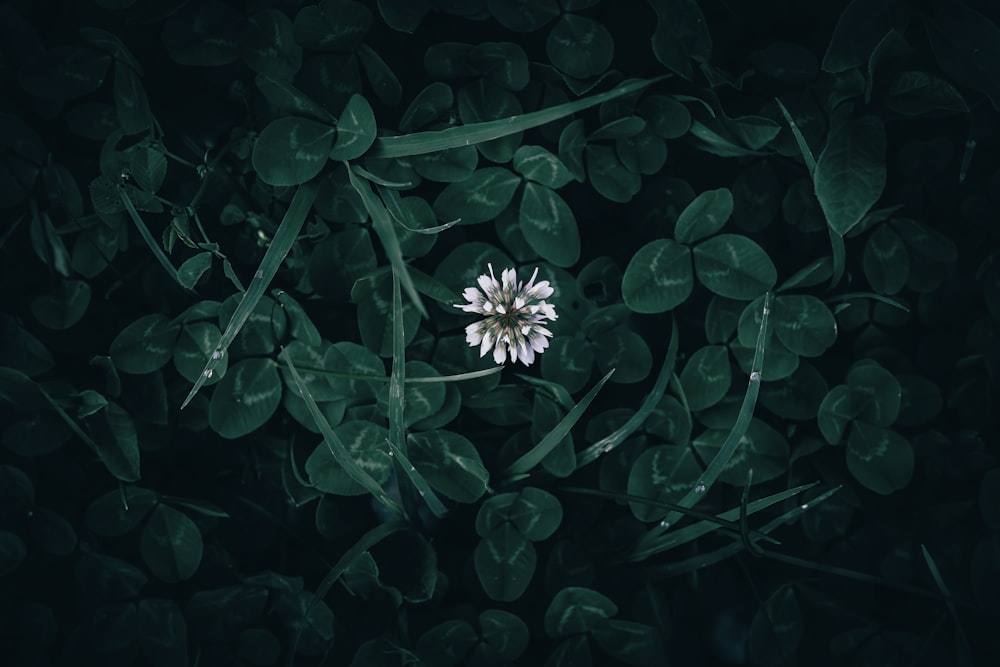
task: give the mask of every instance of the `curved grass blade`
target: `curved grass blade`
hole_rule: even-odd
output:
[[[288,656],[287,667],[293,667],[297,653],[296,652],[305,623],[317,603],[325,597],[346,569],[362,555],[384,539],[395,532],[406,527],[406,522],[397,521],[384,523],[366,532],[334,565],[324,578],[314,593],[303,614],[302,620],[298,625]]]
[[[832,274],[830,284],[830,288],[835,287],[843,277],[846,271],[846,249],[844,239],[828,226],[827,229],[831,244],[832,262]]]
[[[786,120],[795,139],[810,177],[812,177],[816,168],[816,160],[805,138],[791,114],[778,97],[774,99]]]
[[[436,131],[417,132],[398,136],[377,138],[365,157],[382,158],[394,158],[425,154],[457,147],[477,144],[534,128],[621,96],[636,92],[654,83],[670,77],[666,75],[652,79],[633,81],[606,92],[539,110],[503,119],[458,126]]]
[[[497,367],[453,375],[429,377],[406,377],[403,384],[439,383],[454,382],[474,379],[501,372],[503,367]],[[304,366],[301,369],[315,375],[361,381],[390,382],[390,377],[333,372],[323,369]]]
[[[623,425],[607,436],[594,443],[577,455],[578,468],[593,462],[602,455],[611,451],[642,426],[645,421],[655,408],[665,391],[676,361],[678,348],[678,332],[675,318],[672,324],[671,336],[667,353],[656,381],[652,390],[646,397],[638,410]]]
[[[877,301],[896,308],[905,312],[909,313],[910,309],[906,304],[899,300],[888,296],[870,292],[853,292],[829,296],[828,300],[833,302],[840,301],[846,301],[858,298],[865,298]]]
[[[392,217],[399,225],[408,231],[419,234],[432,235],[439,233],[461,222],[461,218],[439,225],[427,228],[412,227],[403,222],[410,217],[403,208],[401,200],[398,193],[395,189],[379,186],[377,186],[377,190],[381,198]]]
[[[390,442],[403,443],[405,435],[404,417],[405,403],[404,383],[405,379],[405,338],[400,290],[400,282],[398,276],[393,271],[392,278],[393,299],[392,304],[392,364],[388,392],[388,406],[389,438]]]
[[[744,547],[742,541],[738,540],[712,552],[701,554],[685,560],[651,567],[645,572],[652,579],[663,578],[689,573],[724,560],[740,552]],[[759,533],[768,534],[780,526],[800,515],[806,511],[831,497],[840,487],[838,486],[805,504],[795,507],[758,529]],[[764,555],[770,557],[777,555],[770,551],[763,551]],[[738,514],[739,509],[730,511]]]
[[[404,189],[413,187],[415,183],[409,182],[394,182],[388,181],[365,169],[361,166],[356,164],[352,167],[356,174],[377,185],[388,188],[399,189]]]
[[[550,452],[556,447],[582,416],[598,393],[614,372],[614,367],[563,417],[563,419],[530,450],[516,460],[501,474],[505,477],[510,478],[527,474],[531,470]]]
[[[746,393],[735,423],[722,446],[693,487],[681,499],[678,504],[684,507],[691,507],[704,496],[716,481],[735,452],[751,422],[760,388],[764,352],[770,332],[768,326],[772,299],[772,295],[769,291],[765,296],[760,327]],[[680,517],[675,511],[666,516],[664,529],[675,523]]]
[[[635,562],[644,560],[652,556],[678,547],[719,529],[718,522],[723,521],[730,525],[740,517],[741,508],[737,507],[714,516],[715,521],[702,520],[664,534],[660,531],[656,533],[651,532],[639,538],[628,557],[629,561]],[[778,504],[816,486],[818,481],[796,487],[747,503],[745,512],[749,516]],[[760,540],[762,535],[767,535],[768,531],[760,529],[752,531],[753,537]],[[690,508],[684,508],[683,514],[693,516]],[[825,494],[817,499],[823,501],[829,496]],[[802,511],[799,506],[794,511]],[[816,504],[816,499],[810,504]],[[734,526],[737,531],[739,526]]]
[[[408,266],[403,259],[399,241],[393,228],[389,211],[381,200],[377,198],[368,182],[360,180],[355,174],[351,165],[345,162],[351,184],[361,197],[365,207],[372,219],[373,227],[380,240],[388,258],[393,272],[398,278],[407,294],[423,318],[430,318],[427,311],[408,271]]]
[[[193,290],[183,285],[177,270],[172,264],[145,224],[122,185],[118,187],[119,196],[125,208],[140,234],[158,262],[171,277],[176,282],[187,292],[193,292]]]
[[[424,477],[419,473],[406,456],[404,452],[390,440],[386,439],[390,452],[397,461],[405,474],[433,514],[439,518],[445,516],[448,510],[434,492]]]
[[[246,291],[243,295],[204,369],[182,404],[181,409],[187,406],[224,358],[225,351],[235,338],[255,308],[295,242],[318,192],[318,184],[313,181],[299,186],[286,213]]]
[[[923,556],[934,581],[945,600],[946,606],[955,626],[957,636],[966,658],[972,655],[971,650],[965,630],[953,601],[953,597],[945,583],[935,562],[925,545],[921,544],[921,548]],[[961,664],[972,664],[969,660],[965,659]]]
[[[692,508],[684,508],[674,503],[660,501],[631,494],[603,490],[578,487],[560,487],[561,491],[628,502],[642,503],[655,507],[677,511],[688,517],[699,520],[707,524],[713,524],[715,528],[709,526],[706,532],[697,536],[719,529],[728,530],[735,534],[739,529],[739,525],[726,517],[731,511],[716,515]],[[752,503],[747,505],[747,512],[751,514],[767,508],[814,486],[819,482],[814,482]],[[782,544],[777,540],[752,529],[751,534],[755,538],[775,544]],[[671,536],[681,531],[675,531]]]
[[[351,478],[357,482],[396,515],[405,516],[403,510],[381,487],[372,477],[355,462],[320,410],[308,388],[303,381],[286,350],[282,350],[280,354],[304,400],[308,410],[324,438],[326,444],[335,460],[341,465]]]
[[[750,486],[752,485],[753,468],[748,469],[747,477],[741,497],[740,507],[739,526],[742,542],[747,552],[754,556],[761,556],[763,552],[751,539],[748,518],[748,503]]]

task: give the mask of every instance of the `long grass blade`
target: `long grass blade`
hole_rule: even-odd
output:
[[[175,282],[188,292],[193,292],[190,288],[183,285],[177,270],[172,264],[142,219],[124,188],[119,185],[118,190],[120,198],[126,210],[154,257]]]
[[[513,477],[526,474],[542,461],[558,444],[566,435],[583,415],[597,394],[615,371],[615,369],[611,369],[563,418],[563,419],[530,450],[516,460],[501,474],[505,477]]]
[[[678,504],[684,507],[691,507],[703,497],[717,480],[735,452],[751,422],[760,388],[764,352],[769,336],[768,325],[772,299],[771,292],[765,295],[760,327],[746,393],[735,423],[722,446],[693,487],[681,499]],[[666,515],[664,529],[673,524],[681,517],[676,512]]]
[[[741,540],[737,539],[732,543],[712,552],[698,555],[684,560],[651,567],[645,573],[652,579],[664,578],[689,573],[729,558],[743,550],[744,546]],[[805,504],[793,508],[758,529],[760,533],[768,534],[777,528],[831,497],[841,487],[836,487]],[[763,554],[770,557],[778,555],[766,549]],[[731,512],[738,516],[738,508]]]
[[[319,408],[298,372],[286,350],[283,350],[279,356],[287,366],[292,378],[306,403],[308,410],[324,438],[326,444],[337,463],[341,465],[351,478],[357,482],[395,514],[405,516],[403,510],[381,487],[371,476],[356,463]]]
[[[644,560],[654,555],[676,548],[717,530],[719,521],[727,522],[727,525],[739,520],[741,511],[740,506],[715,515],[715,521],[703,520],[663,534],[654,534],[648,533],[639,539],[627,560],[635,562]],[[816,482],[795,487],[746,504],[745,514],[749,516],[783,502],[815,486]],[[766,535],[768,531],[754,530],[751,535],[758,540],[760,535]],[[686,515],[691,515],[692,509],[686,508],[677,511]],[[738,530],[738,526],[734,526],[734,532]]]
[[[301,621],[298,625],[288,656],[287,667],[293,667],[296,657],[296,650],[307,621],[315,606],[325,597],[342,574],[363,554],[387,537],[399,530],[406,528],[407,523],[399,521],[381,524],[365,533],[351,548],[346,551],[330,570],[317,588],[305,609]]]
[[[351,184],[361,197],[367,211],[372,219],[373,227],[382,244],[390,263],[393,273],[397,276],[408,296],[420,313],[423,318],[430,318],[427,311],[408,271],[408,266],[403,259],[401,249],[398,238],[393,227],[390,214],[383,202],[377,198],[369,182],[358,178],[350,164],[345,163]]]
[[[940,592],[944,598],[947,609],[955,625],[956,634],[962,650],[966,659],[961,664],[969,664],[968,657],[971,656],[971,651],[965,630],[953,600],[952,595],[944,581],[936,564],[925,545],[921,544],[921,548],[923,556],[934,581]]]
[[[461,218],[442,224],[426,228],[415,227],[408,225],[405,221],[409,219],[409,215],[404,209],[402,205],[402,201],[397,190],[388,187],[376,186],[380,197],[394,220],[402,227],[408,231],[419,234],[428,235],[435,235],[459,223]]]
[[[786,120],[795,139],[809,174],[812,178],[816,168],[816,160],[807,142],[798,125],[788,110],[779,98],[774,99]]]
[[[503,119],[458,126],[436,131],[417,132],[398,136],[377,138],[364,157],[381,158],[394,158],[425,154],[462,146],[474,145],[527,130],[560,119],[577,112],[638,91],[670,76],[666,75],[652,79],[633,81],[608,91],[540,110]]]
[[[688,517],[714,525],[719,529],[726,529],[735,534],[741,528],[738,524],[724,517],[729,512],[716,515],[692,508],[683,508],[677,504],[625,493],[579,487],[560,487],[561,491],[604,498],[619,501],[646,504],[650,506],[677,511]],[[748,515],[778,503],[794,494],[789,491],[778,495],[782,497],[771,497],[748,504],[747,509]],[[755,538],[775,544],[781,543],[777,540],[757,531],[751,530],[751,535]],[[819,482],[794,488],[795,493],[812,488]],[[716,529],[709,527],[709,532]],[[669,535],[676,535],[678,531]]]
[[[295,242],[316,197],[318,192],[318,184],[313,181],[299,186],[286,213],[249,285],[232,315],[216,347],[202,372],[182,404],[180,408],[186,407],[224,359],[225,352],[234,340],[259,302]]]
[[[387,439],[386,442],[399,467],[412,484],[433,514],[439,518],[444,516],[448,510],[434,492],[426,480],[409,460],[405,453],[391,441]]]
[[[675,318],[672,324],[671,335],[667,353],[656,381],[652,390],[646,397],[638,410],[623,425],[607,436],[594,443],[577,455],[578,468],[593,462],[602,455],[611,451],[641,427],[644,422],[656,407],[663,395],[673,371],[677,356],[678,348],[678,332]]]

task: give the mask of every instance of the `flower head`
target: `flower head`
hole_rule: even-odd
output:
[[[544,299],[552,295],[553,290],[548,281],[534,282],[538,272],[537,267],[527,284],[517,281],[516,270],[512,268],[503,269],[500,282],[495,278],[492,265],[488,263],[489,273],[480,275],[478,281],[479,288],[469,287],[464,290],[463,296],[468,303],[454,305],[466,312],[478,313],[485,318],[466,327],[466,339],[470,346],[479,346],[481,358],[492,348],[494,361],[501,365],[508,356],[511,362],[519,361],[529,366],[534,360],[536,352],[541,353],[548,345],[548,338],[554,334],[542,324],[548,320],[556,320],[557,316],[553,305],[546,303]]]

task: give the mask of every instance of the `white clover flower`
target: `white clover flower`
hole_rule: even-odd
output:
[[[494,361],[498,364],[503,364],[506,357],[512,362],[520,361],[529,366],[534,361],[536,352],[540,353],[549,346],[548,338],[554,334],[542,324],[548,320],[556,320],[557,316],[553,305],[546,303],[544,299],[552,295],[553,289],[547,280],[534,284],[538,271],[537,267],[526,285],[517,281],[516,270],[512,268],[503,269],[500,282],[495,278],[492,265],[488,264],[490,273],[480,275],[478,279],[479,289],[470,286],[464,290],[463,297],[470,303],[453,305],[462,310],[483,315],[484,319],[466,326],[466,339],[470,346],[480,346],[480,357],[484,356],[492,347]]]

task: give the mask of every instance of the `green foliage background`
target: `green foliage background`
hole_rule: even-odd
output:
[[[9,2],[0,7],[0,621],[0,653],[14,665],[342,665],[989,664],[1000,597],[1000,459],[997,444],[1000,298],[998,120],[1000,101],[1000,30],[991,2],[898,0],[739,3],[710,0],[324,0],[316,4],[276,0]],[[464,343],[468,315],[452,307],[490,263],[551,281],[557,314],[551,346],[532,367],[497,366]]]

